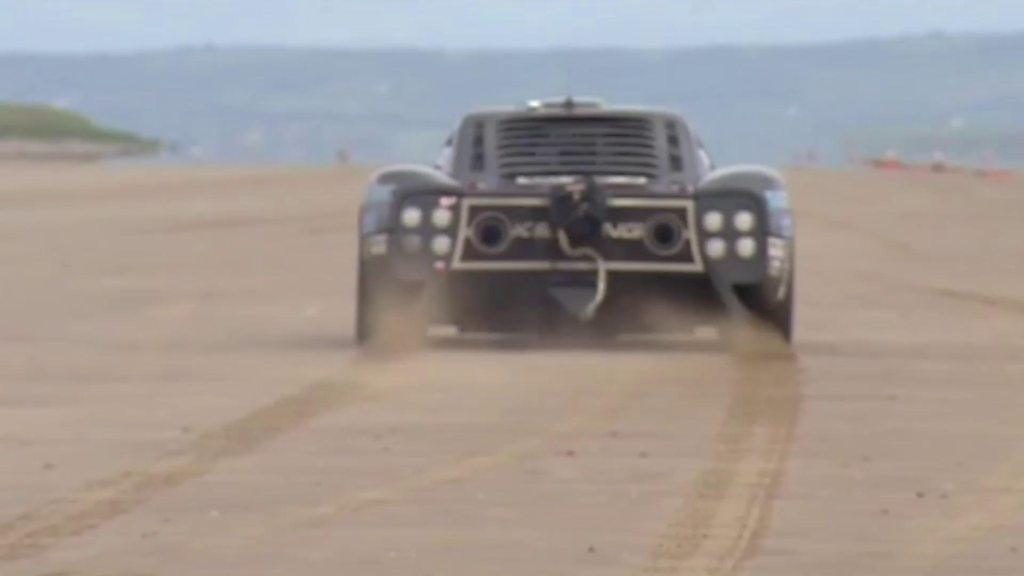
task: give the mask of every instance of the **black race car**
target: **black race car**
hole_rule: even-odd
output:
[[[793,335],[794,231],[785,183],[777,173],[761,166],[715,169],[700,140],[682,116],[663,110],[606,107],[595,101],[572,99],[530,102],[525,108],[478,111],[464,117],[434,167],[394,166],[373,175],[360,214],[357,327],[358,341],[387,340],[400,334],[419,336],[432,323],[454,326],[461,332],[556,332],[574,330],[603,334],[676,330],[712,323],[725,327],[759,319],[788,342]]]

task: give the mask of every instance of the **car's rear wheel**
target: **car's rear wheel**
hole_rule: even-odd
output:
[[[360,345],[387,348],[402,348],[413,347],[421,343],[426,333],[426,317],[422,285],[400,281],[389,277],[386,272],[360,261],[358,272],[356,318],[356,340]]]
[[[769,295],[762,286],[736,287],[736,294],[743,306],[743,310],[736,310],[723,329],[728,348],[739,354],[775,354],[789,351],[794,331],[794,289],[793,275],[786,278],[785,293],[781,301],[774,301],[778,293]],[[774,302],[769,307],[768,301]]]
[[[777,328],[788,343],[792,343],[794,335],[794,328],[795,284],[792,272],[787,280],[786,296],[784,300],[772,315],[771,323]]]
[[[794,274],[791,272],[784,281],[785,286],[765,284],[735,286],[735,294],[738,299],[749,312],[763,323],[765,323],[788,343],[792,341],[794,333],[794,313],[795,295]],[[784,292],[780,301],[779,292],[780,288]]]
[[[366,344],[370,340],[373,329],[371,325],[370,312],[369,280],[366,276],[365,265],[360,259],[357,272],[356,325],[355,330],[356,342],[361,345]]]

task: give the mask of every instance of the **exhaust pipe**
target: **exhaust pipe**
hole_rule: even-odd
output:
[[[469,238],[474,247],[480,252],[491,255],[497,255],[506,251],[512,241],[511,224],[508,218],[503,214],[496,212],[486,212],[476,217],[471,224]]]
[[[648,219],[645,225],[644,234],[644,244],[650,252],[658,256],[665,257],[673,256],[680,252],[686,243],[687,237],[686,229],[683,223],[674,213],[659,213]]]

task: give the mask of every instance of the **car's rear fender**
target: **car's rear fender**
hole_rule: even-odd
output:
[[[792,282],[794,263],[794,226],[785,183],[780,174],[767,168],[752,166],[742,166],[715,171],[701,183],[695,195],[701,225],[699,233],[709,272],[720,286],[736,290],[744,304],[757,313],[766,314],[785,304]],[[727,246],[726,256],[716,259],[708,256],[708,245],[719,237]],[[735,221],[736,215],[744,210],[754,214],[754,225],[748,230],[740,230]],[[756,244],[756,254],[747,258],[740,257],[738,247],[743,238],[753,239]],[[716,212],[722,215],[722,229],[718,232],[708,231],[708,214]]]
[[[374,174],[366,190],[360,213],[360,255],[362,259],[375,261],[375,266],[386,266],[396,278],[411,281],[426,281],[437,267],[446,268],[450,261],[452,250],[442,254],[433,253],[432,241],[439,236],[449,236],[454,247],[454,233],[458,226],[457,202],[464,190],[459,183],[440,171],[428,167],[409,165],[387,168]],[[440,207],[448,207],[452,213],[452,221],[448,226],[438,227],[432,220],[433,211]],[[421,221],[411,226],[401,223],[401,210],[407,206],[420,209]],[[421,247],[414,252],[404,249],[401,242],[417,237]]]

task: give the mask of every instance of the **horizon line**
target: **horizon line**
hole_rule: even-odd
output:
[[[0,47],[0,55],[79,57],[98,56],[119,57],[174,52],[231,50],[238,51],[282,50],[318,52],[381,53],[410,52],[448,54],[576,52],[580,53],[608,51],[631,52],[649,52],[766,49],[786,49],[816,47],[834,47],[904,41],[936,39],[1002,39],[1024,36],[1024,27],[1011,31],[951,31],[941,30],[889,35],[862,35],[823,40],[797,40],[786,42],[756,42],[744,43],[730,42],[695,44],[672,44],[661,46],[650,46],[623,44],[568,45],[480,46],[451,47],[408,44],[355,45],[308,43],[240,43],[220,44],[213,42],[130,48],[102,49],[25,49]]]

